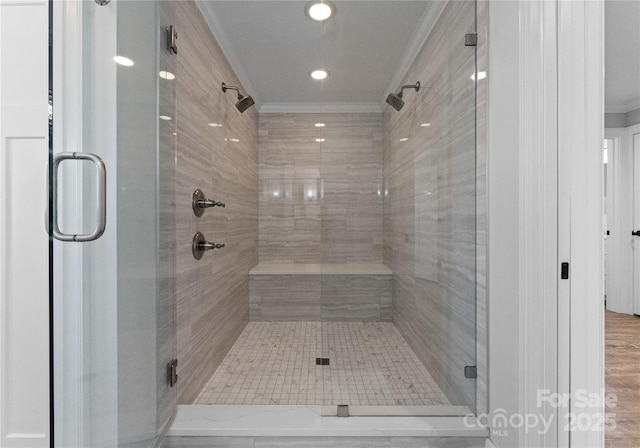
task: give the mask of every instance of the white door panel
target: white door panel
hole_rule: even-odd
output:
[[[45,176],[48,151],[48,3],[44,1],[0,2],[0,289],[0,447],[49,447],[49,326],[48,237],[44,223],[44,214],[47,204],[47,193]]]

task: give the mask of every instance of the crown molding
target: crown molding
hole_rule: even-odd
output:
[[[640,99],[636,98],[630,98],[629,100],[623,101],[614,102],[610,100],[608,104],[605,98],[605,113],[626,114],[630,112],[634,112],[635,110],[640,109]]]
[[[243,65],[241,60],[235,52],[218,18],[211,8],[206,6],[209,1],[205,0],[194,0],[202,14],[214,37],[217,41],[224,55],[227,59],[232,69],[235,73],[244,89],[244,94],[251,95],[254,100],[256,109],[259,110],[263,103],[257,94]]]
[[[380,109],[384,108],[386,104],[386,98],[389,93],[397,91],[406,75],[414,62],[429,36],[448,2],[446,1],[436,1],[434,2],[429,2],[429,5],[424,13],[422,18],[405,49],[404,53],[380,100]]]
[[[259,113],[381,113],[382,110],[379,104],[375,102],[333,102],[329,103],[263,103],[259,110]]]

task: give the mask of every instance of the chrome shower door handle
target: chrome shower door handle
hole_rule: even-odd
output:
[[[90,153],[68,152],[63,152],[54,155],[52,171],[53,180],[52,184],[53,206],[53,237],[61,241],[84,242],[96,240],[104,233],[106,225],[106,168],[104,162],[99,156]],[[90,161],[96,166],[97,172],[97,177],[96,181],[97,191],[98,210],[97,225],[93,232],[86,234],[68,234],[61,232],[58,222],[58,174],[60,164],[66,160]]]

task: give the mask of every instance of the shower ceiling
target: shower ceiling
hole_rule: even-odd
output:
[[[415,54],[423,42],[443,3],[438,1],[335,1],[336,15],[323,23],[314,22],[305,16],[306,1],[237,1],[198,0],[198,4],[244,87],[256,99],[256,104],[262,111],[277,110],[304,110],[317,108],[320,102],[327,111],[344,108],[358,110],[380,110],[387,95],[398,88]],[[324,81],[313,81],[308,72],[320,68],[327,70],[332,74]]]

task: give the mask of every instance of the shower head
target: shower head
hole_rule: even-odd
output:
[[[386,102],[399,112],[405,104],[403,99],[402,98],[402,93],[396,94],[392,93],[387,96]]]
[[[250,107],[254,105],[254,101],[252,97],[247,95],[247,96],[238,95],[238,100],[236,104],[236,108],[242,113]]]
[[[420,89],[420,83],[419,81],[414,85],[406,85],[402,86],[400,91],[396,94],[392,93],[387,96],[386,102],[390,105],[396,110],[399,111],[403,108],[404,104],[403,95],[403,90],[409,88],[413,88],[417,93]]]
[[[242,95],[238,87],[232,86],[228,86],[223,81],[222,86],[222,91],[225,92],[228,90],[235,90],[237,93],[237,98],[238,100],[235,105],[238,110],[242,113],[255,104],[255,103],[252,97],[248,95]]]

